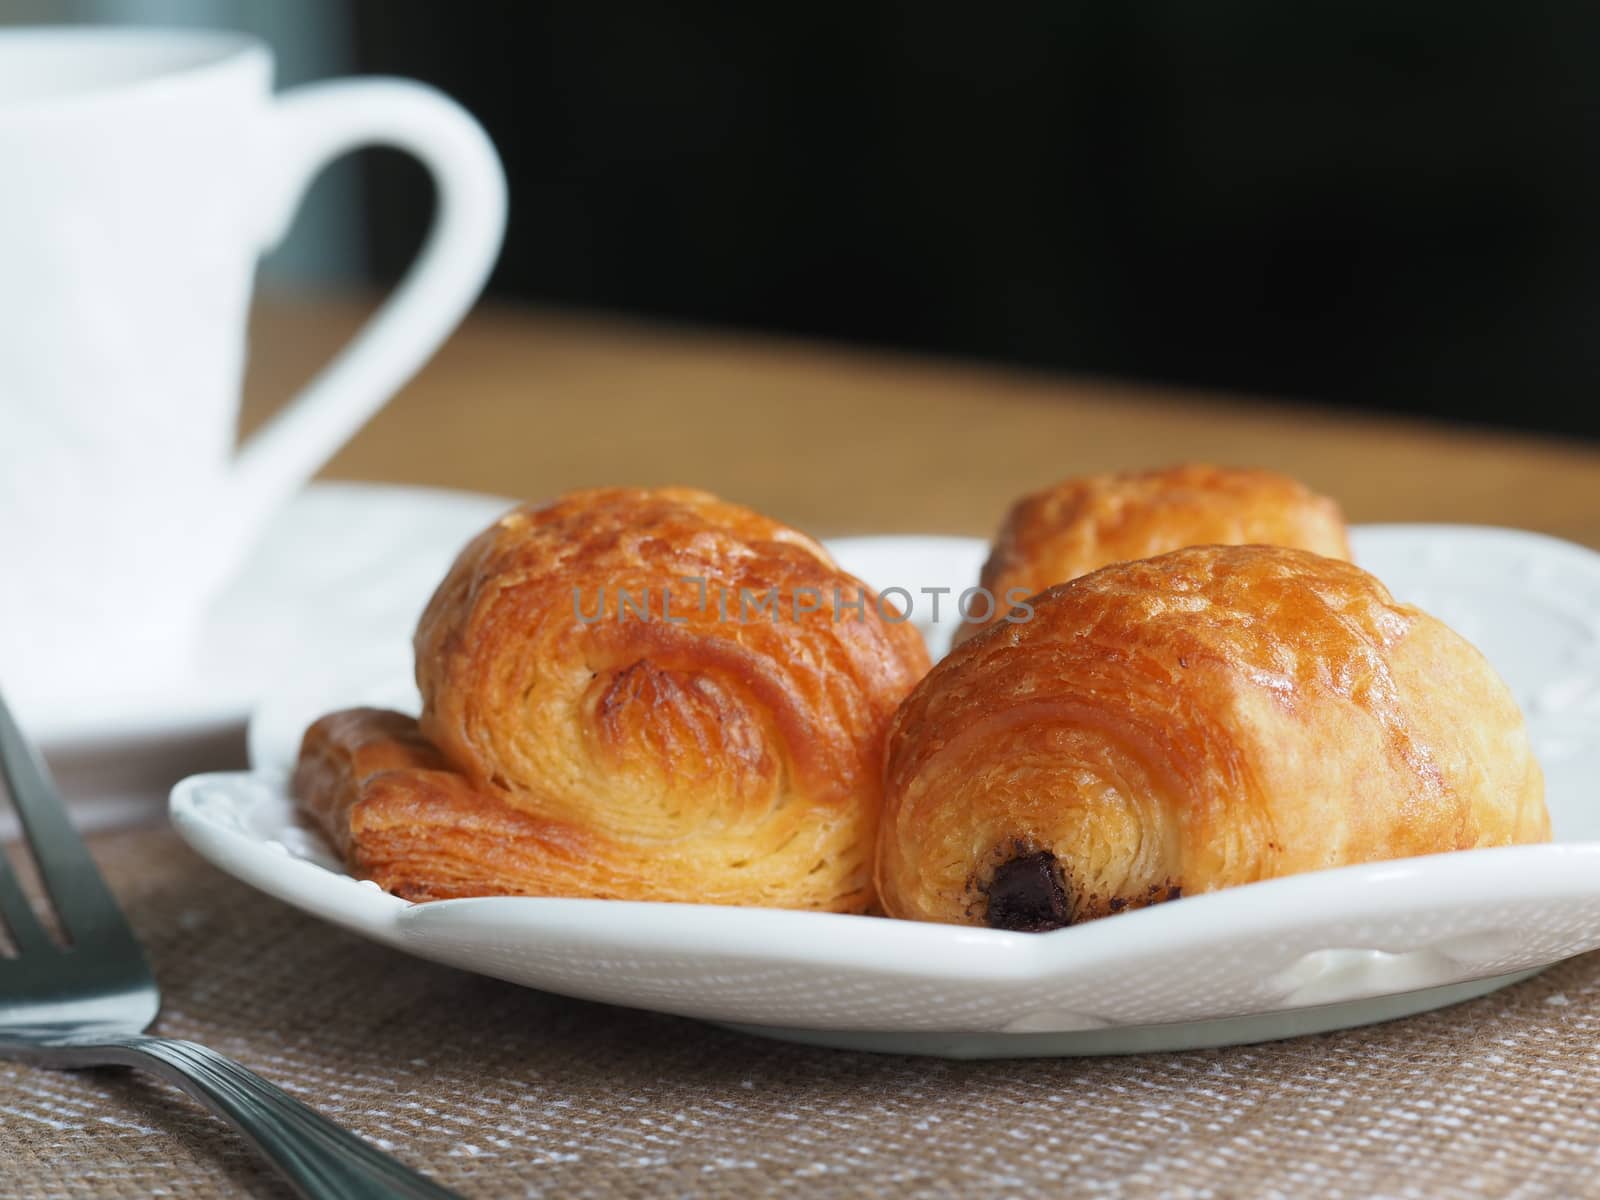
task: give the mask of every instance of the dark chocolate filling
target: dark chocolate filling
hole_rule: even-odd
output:
[[[1012,859],[997,868],[988,888],[987,923],[991,928],[1024,932],[1042,932],[1071,925],[1070,903],[1057,859],[1050,852],[1041,850]]]

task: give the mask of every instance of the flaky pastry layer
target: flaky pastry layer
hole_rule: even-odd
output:
[[[414,642],[421,720],[369,708],[328,715],[308,730],[294,784],[303,805],[339,845],[353,872],[411,900],[502,894],[619,898],[861,911],[872,901],[872,857],[880,806],[883,735],[892,713],[929,664],[920,635],[806,536],[746,509],[690,489],[593,489],[508,513],[463,550],[421,617]]]
[[[1112,563],[1152,557],[1188,546],[1258,544],[1289,546],[1344,560],[1351,558],[1344,519],[1336,503],[1286,476],[1265,470],[1187,464],[1156,470],[1074,478],[1022,498],[1008,511],[982,572],[981,583],[997,602],[957,631],[957,640],[965,640],[984,626],[1000,621],[1011,611],[1013,603]]]
[[[1548,840],[1543,782],[1520,711],[1505,685],[1475,647],[1430,615],[1394,600],[1378,580],[1352,564],[1285,547],[1208,545],[1107,567],[1037,596],[1031,621],[995,626],[961,646],[933,669],[902,706],[889,733],[877,879],[884,907],[896,917],[1044,930],[1165,899],[1311,870],[1434,852]]]

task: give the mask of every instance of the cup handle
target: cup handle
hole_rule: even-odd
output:
[[[280,241],[310,181],[334,158],[364,145],[386,145],[411,153],[431,172],[436,188],[435,215],[421,252],[395,290],[354,339],[286,406],[242,446],[231,475],[231,502],[221,509],[231,523],[230,542],[247,545],[264,522],[426,362],[466,313],[486,282],[502,243],[507,209],[505,176],[489,137],[465,109],[433,88],[409,80],[373,78],[306,85],[280,94],[269,113],[263,186],[265,206],[264,246]]]

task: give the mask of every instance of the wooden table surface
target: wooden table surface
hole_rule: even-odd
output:
[[[681,483],[704,487],[821,536],[872,531],[990,534],[1014,496],[1071,474],[1192,460],[1264,466],[1286,472],[1341,500],[1351,521],[1437,521],[1517,525],[1600,547],[1600,445],[1573,440],[1466,428],[1157,387],[571,314],[490,303],[480,308],[415,380],[327,466],[324,477],[426,484],[537,499],[584,485]],[[347,340],[367,310],[363,303],[279,297],[261,302],[253,326],[244,426],[256,424]]]

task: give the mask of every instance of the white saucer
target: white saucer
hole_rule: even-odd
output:
[[[1040,935],[800,912],[559,899],[494,898],[411,905],[344,874],[324,844],[298,822],[284,782],[305,722],[328,708],[359,702],[415,704],[408,671],[292,690],[263,707],[252,727],[253,772],[191,777],[172,792],[171,815],[185,840],[222,869],[302,909],[406,952],[555,992],[723,1022],[794,1040],[892,1052],[979,1056],[1117,1053],[1255,1041],[1384,1020],[1477,996],[1600,942],[1600,644],[1600,555],[1548,538],[1506,530],[1398,525],[1357,530],[1356,556],[1403,597],[1420,602],[1474,639],[1506,677],[1525,709],[1546,774],[1557,843],[1439,855],[1307,874],[1204,895]],[[842,563],[877,587],[967,586],[973,579],[982,544],[964,539],[875,538],[834,543]]]
[[[277,517],[250,558],[210,609],[192,661],[131,694],[64,697],[32,705],[20,715],[29,732],[55,761],[133,742],[195,740],[243,725],[257,701],[319,671],[341,676],[378,667],[403,653],[418,613],[463,543],[511,504],[495,497],[432,489],[344,483],[312,484]]]

